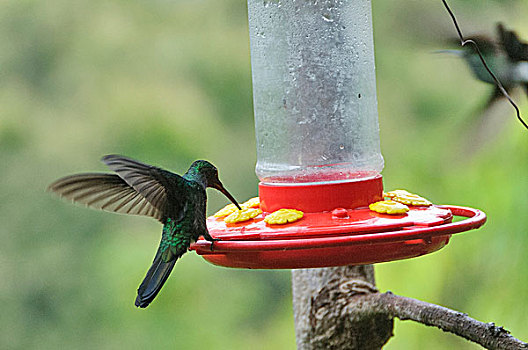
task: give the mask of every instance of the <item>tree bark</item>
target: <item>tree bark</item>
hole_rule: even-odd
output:
[[[297,349],[354,349],[369,350],[380,349],[392,335],[393,319],[387,314],[380,313],[376,315],[371,315],[365,310],[360,311],[363,307],[363,303],[356,303],[357,296],[368,295],[377,292],[374,276],[374,269],[372,265],[363,265],[313,269],[304,269],[292,270],[293,301]]]
[[[406,297],[395,295],[390,292],[379,293],[375,285],[373,265],[312,269],[292,270],[293,301],[297,347],[302,350],[323,349],[348,349],[369,350],[380,349],[392,335],[393,319],[411,320],[449,332],[476,343],[487,349],[499,350],[518,349],[528,349],[528,344],[513,337],[507,330],[492,323],[484,323],[471,318],[466,314],[437,305]]]
[[[402,296],[392,294],[390,291],[385,293],[373,293],[369,295],[364,295],[361,302],[365,304],[370,314],[386,314],[392,317],[396,317],[402,320],[410,320],[418,322],[428,326],[436,327],[446,332],[449,332],[476,343],[487,349],[497,350],[520,349],[528,349],[528,344],[512,336],[509,331],[492,323],[484,323],[470,317],[464,313],[455,311],[441,306]]]

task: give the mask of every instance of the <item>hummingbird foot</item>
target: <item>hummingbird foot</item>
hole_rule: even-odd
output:
[[[214,249],[214,242],[219,241],[221,241],[221,239],[217,238],[212,238],[211,236],[211,240],[210,251],[213,251]]]

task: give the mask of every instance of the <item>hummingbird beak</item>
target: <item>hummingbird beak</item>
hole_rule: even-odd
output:
[[[232,202],[234,203],[239,210],[243,210],[242,209],[233,196],[224,188],[223,184],[219,181],[215,183],[216,184],[212,187],[218,190],[222,193]]]
[[[464,50],[447,49],[445,50],[437,50],[432,52],[435,54],[448,54],[453,55],[459,57],[463,57],[465,53]]]

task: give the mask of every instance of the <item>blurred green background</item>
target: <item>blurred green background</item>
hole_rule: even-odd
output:
[[[103,213],[68,204],[45,192],[46,185],[61,176],[81,171],[107,171],[99,161],[103,154],[120,153],[182,173],[194,159],[206,158],[219,167],[222,182],[241,201],[257,194],[250,66],[246,3],[240,0],[131,0],[127,1],[0,0],[0,281],[0,349],[186,348],[193,349],[291,349],[295,347],[289,271],[257,271],[229,269],[211,266],[194,254],[187,254],[179,263],[159,297],[146,311],[134,308],[135,292],[149,265],[158,244],[161,226],[153,220]],[[463,311],[480,320],[505,326],[517,337],[528,341],[527,298],[528,131],[521,128],[508,104],[498,111],[501,125],[484,144],[468,146],[467,139],[477,123],[476,115],[492,88],[473,79],[461,60],[431,53],[445,47],[444,41],[455,33],[441,2],[376,0],[373,5],[381,144],[386,163],[383,173],[386,189],[405,188],[424,195],[436,203],[467,205],[483,209],[490,219],[482,229],[454,237],[445,249],[425,257],[376,265],[378,288]],[[452,0],[451,4],[466,35],[482,30],[493,35],[496,21],[504,21],[528,41],[528,4],[524,1]],[[410,322],[398,322],[386,349],[476,349],[480,348],[451,335]],[[227,199],[210,190],[209,214],[220,208]],[[515,97],[528,119],[527,98],[519,93]]]

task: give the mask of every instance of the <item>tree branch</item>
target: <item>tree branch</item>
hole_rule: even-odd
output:
[[[406,297],[395,295],[390,292],[379,293],[375,286],[374,271],[372,265],[315,269],[293,270],[293,299],[297,341],[297,347],[301,350],[326,349],[337,349],[378,350],[392,337],[393,319],[410,320],[441,329],[476,343],[487,349],[528,349],[528,344],[511,336],[507,330],[492,323],[484,323],[476,320],[463,313],[437,305]]]
[[[397,317],[401,320],[412,320],[428,326],[434,326],[444,331],[449,332],[476,343],[488,349],[528,349],[528,344],[517,339],[510,335],[509,331],[492,323],[484,323],[476,320],[463,313],[459,312],[437,305],[406,297],[395,295],[390,292],[385,293],[373,293],[358,296],[357,299],[362,299],[361,303],[366,303],[369,307],[363,309],[370,313],[387,315],[391,318]]]

